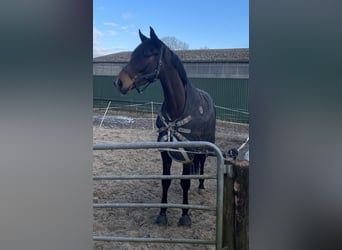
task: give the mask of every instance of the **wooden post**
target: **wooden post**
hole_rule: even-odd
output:
[[[249,250],[249,211],[249,161],[239,161],[238,164],[235,164],[236,168],[236,176],[234,185],[235,193],[235,230],[236,250]]]
[[[249,250],[249,235],[248,231],[249,223],[249,212],[248,214],[249,200],[248,190],[249,186],[249,161],[225,160],[226,167],[231,167],[233,174],[231,177],[226,174],[224,176],[224,190],[223,221],[223,249],[228,250]]]
[[[226,173],[225,175],[224,173],[224,179],[223,202],[223,232],[222,248],[226,250],[235,250],[235,210],[234,205],[235,207],[234,198],[234,179]],[[225,162],[226,167],[228,167],[228,163]],[[234,168],[233,166],[229,166],[229,167],[233,167]]]

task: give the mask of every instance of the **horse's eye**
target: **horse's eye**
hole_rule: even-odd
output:
[[[149,57],[155,55],[156,55],[160,52],[156,49],[148,49],[144,50],[144,56]]]
[[[150,50],[146,50],[145,49],[144,54],[145,57],[149,57],[153,55]]]

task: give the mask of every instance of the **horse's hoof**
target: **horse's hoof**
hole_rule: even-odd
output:
[[[199,183],[198,189],[198,193],[201,194],[203,194],[205,189],[204,184],[205,183]]]
[[[158,215],[157,219],[155,220],[155,224],[160,225],[167,225],[168,219],[167,221],[167,217],[164,213],[164,215]]]
[[[204,194],[205,190],[204,188],[198,188],[198,192],[200,195]]]
[[[191,226],[191,220],[189,216],[190,215],[181,215],[183,216],[179,219],[178,226]]]

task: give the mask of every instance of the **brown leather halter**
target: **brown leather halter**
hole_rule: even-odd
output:
[[[125,73],[126,72],[133,82],[133,84],[135,88],[139,94],[143,92],[149,85],[157,80],[159,76],[160,70],[161,64],[162,66],[162,61],[164,49],[164,46],[161,46],[161,48],[159,60],[157,66],[153,72],[141,75],[137,74],[138,75],[133,75],[127,68],[127,66],[126,66],[122,69]],[[146,80],[146,83],[145,83],[139,87],[136,83],[137,81],[141,81],[139,80]]]

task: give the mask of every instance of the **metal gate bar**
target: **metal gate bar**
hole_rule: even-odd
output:
[[[138,240],[142,242],[154,242],[177,243],[183,243],[202,244],[199,242],[212,242],[210,244],[216,244],[216,249],[222,249],[222,239],[223,205],[223,190],[224,168],[224,162],[221,150],[214,144],[209,142],[202,141],[198,141],[192,142],[188,141],[186,142],[147,142],[125,143],[108,143],[104,144],[102,143],[93,145],[93,150],[101,150],[124,149],[131,149],[154,148],[179,148],[186,147],[206,147],[213,150],[216,154],[217,160],[217,185],[216,208],[216,241],[206,241],[191,239],[174,239],[152,238],[137,238],[102,236],[93,236],[93,240],[104,240],[119,241],[124,240],[131,241]],[[166,205],[176,205],[174,204],[163,204]]]
[[[107,175],[105,176],[95,176],[94,175],[93,180],[143,180],[162,179],[215,179],[218,177],[215,175],[142,175],[121,175],[117,176]]]
[[[206,240],[188,239],[184,238],[180,239],[172,238],[149,238],[139,237],[141,238],[135,237],[122,237],[102,236],[94,236],[93,239],[95,240],[102,241],[106,241],[127,242],[140,242],[161,243],[174,243],[195,244],[202,244],[213,245],[215,244],[215,240]]]
[[[93,204],[93,208],[130,208],[134,207],[147,208],[173,208],[192,209],[205,210],[212,211],[216,211],[216,207],[213,207],[201,205],[189,205],[185,204],[159,203],[96,203],[98,204]]]

